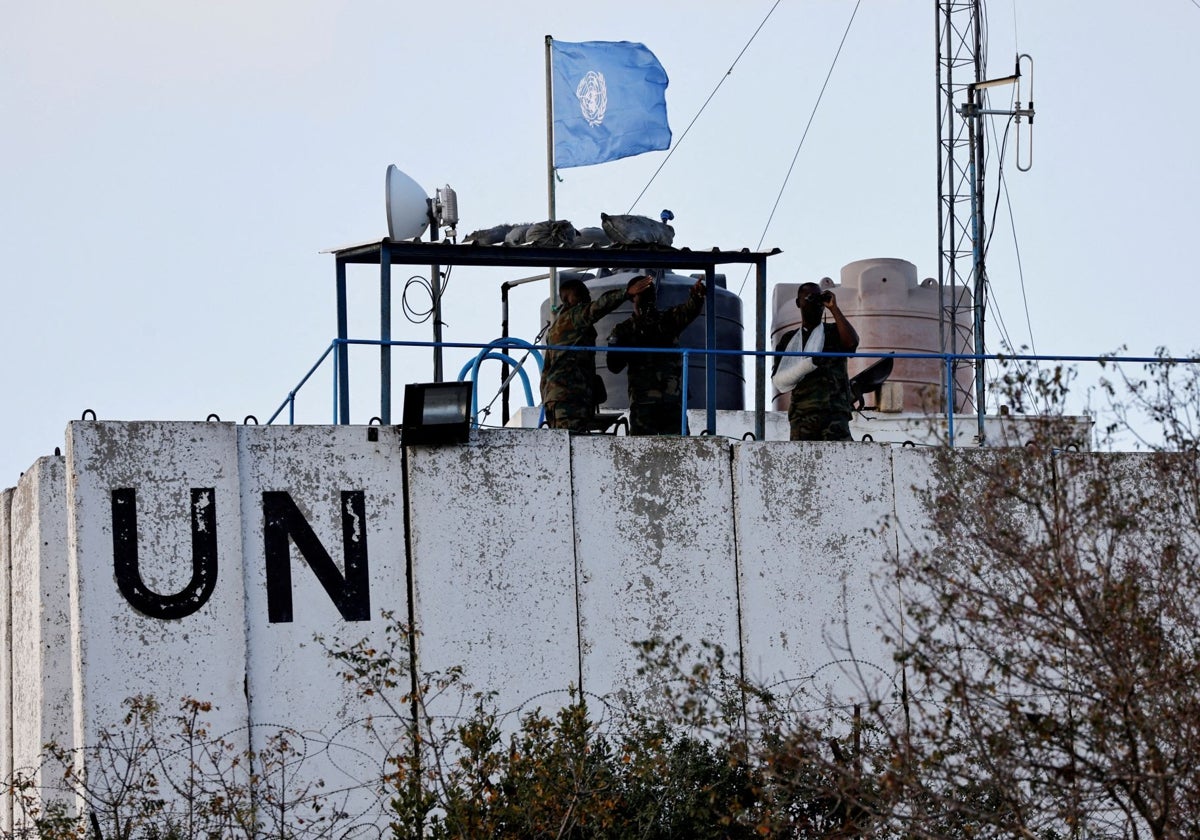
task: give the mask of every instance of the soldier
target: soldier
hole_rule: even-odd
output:
[[[849,425],[851,414],[851,399],[846,357],[790,357],[776,356],[771,380],[780,392],[792,391],[788,414],[791,440],[852,441]],[[859,343],[858,334],[841,311],[831,290],[822,293],[818,284],[809,282],[798,287],[796,303],[802,314],[801,328],[784,334],[775,348],[776,352],[855,352]],[[822,323],[826,309],[833,316],[833,323]]]
[[[550,428],[586,431],[588,422],[594,413],[596,401],[593,395],[593,381],[596,376],[594,350],[546,350],[540,386],[546,422]],[[630,281],[625,291],[617,289],[605,293],[595,302],[591,301],[590,289],[581,281],[574,278],[560,284],[560,306],[545,340],[550,345],[594,348],[597,335],[594,324],[626,300],[653,285],[649,276],[639,276]]]
[[[680,355],[673,353],[608,353],[607,366],[615,374],[628,367],[629,435],[678,434],[686,428],[681,424],[681,391],[682,367]],[[654,286],[650,286],[639,293],[633,293],[633,281],[628,287],[633,296],[634,314],[614,328],[608,343],[612,347],[677,348],[679,335],[699,314],[704,303],[705,287],[702,279],[694,284],[686,301],[666,310],[657,309]]]

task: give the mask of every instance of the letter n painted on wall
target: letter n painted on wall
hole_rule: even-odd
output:
[[[264,491],[263,496],[264,533],[268,618],[273,624],[293,621],[290,542],[295,545],[343,618],[348,621],[364,621],[370,618],[368,562],[365,520],[365,495],[363,491],[342,491],[341,496],[341,516],[343,536],[344,576],[340,571],[287,491]]]

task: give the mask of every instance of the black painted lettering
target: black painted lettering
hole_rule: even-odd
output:
[[[365,514],[365,495],[363,491],[342,491],[341,496],[344,564],[345,572],[343,576],[288,493],[284,491],[264,491],[263,495],[264,537],[268,618],[271,623],[291,622],[293,618],[289,538],[304,558],[342,617],[348,621],[364,621],[370,619],[370,606]]]
[[[148,616],[160,619],[178,619],[193,614],[204,606],[214,590],[218,573],[215,488],[191,488],[192,578],[184,589],[174,594],[164,595],[149,589],[140,574],[137,529],[136,491],[132,488],[113,489],[111,494],[114,568],[116,581],[120,592],[135,609]]]

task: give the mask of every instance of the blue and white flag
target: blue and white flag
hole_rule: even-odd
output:
[[[579,43],[552,41],[554,168],[565,168],[591,165],[656,150],[668,149],[672,138],[667,118],[665,91],[668,84],[667,74],[653,53],[641,43],[592,41]]]

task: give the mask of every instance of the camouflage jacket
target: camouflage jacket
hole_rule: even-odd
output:
[[[788,414],[790,420],[813,413],[837,413],[849,419],[851,415],[851,398],[846,358],[819,358],[813,358],[815,369],[801,380],[792,390]],[[827,323],[823,325],[825,332],[823,352],[850,352],[841,341],[835,324]],[[776,345],[776,352],[785,352],[796,331],[792,330],[784,334]],[[772,373],[777,369],[782,358],[777,356],[774,361]]]
[[[609,369],[617,374],[628,365],[628,390],[630,405],[641,403],[670,402],[678,403],[681,396],[681,355],[673,353],[609,353],[606,358]],[[654,309],[636,314],[616,325],[607,342],[614,347],[678,348],[678,336],[697,316],[704,305],[704,295],[691,294],[685,302],[664,310]]]
[[[540,384],[542,403],[571,402],[583,405],[592,405],[592,380],[595,375],[595,352],[590,350],[546,350]],[[605,293],[595,300],[560,310],[550,327],[545,340],[546,345],[576,346],[594,348],[597,336],[594,324],[627,300],[624,289],[616,289]]]

